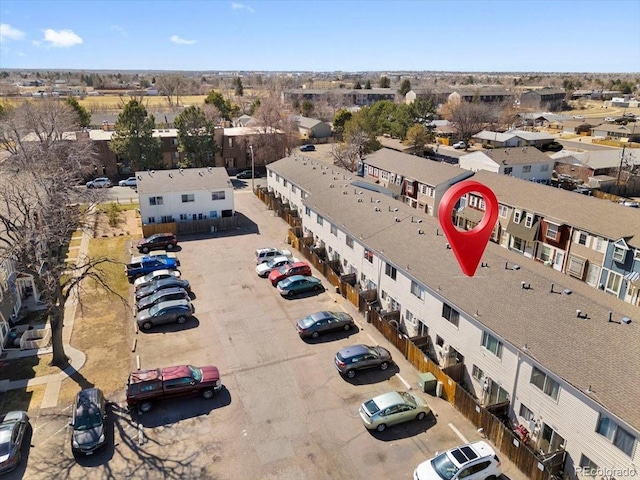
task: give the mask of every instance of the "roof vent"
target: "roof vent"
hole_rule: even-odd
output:
[[[520,269],[522,267],[518,266],[520,265],[514,264],[512,268],[512,270],[516,271]]]
[[[334,188],[334,184],[330,184],[329,186],[330,188]]]
[[[341,192],[344,194],[342,195],[346,195],[349,193],[346,191]]]
[[[400,222],[401,221],[399,217],[395,217],[395,222]]]
[[[170,173],[167,175],[171,178],[173,178],[173,174],[171,173]]]
[[[364,201],[360,198],[357,199],[358,203],[362,203]]]
[[[631,319],[628,317],[623,317],[621,320],[621,321],[623,324],[627,324],[627,325],[631,323]]]
[[[420,235],[424,235],[424,231],[422,229],[418,229],[418,234]]]
[[[379,207],[375,207],[375,211],[377,212],[381,212],[381,209]]]
[[[573,292],[569,289],[564,289],[563,292],[563,294],[567,295],[571,295],[572,293]]]

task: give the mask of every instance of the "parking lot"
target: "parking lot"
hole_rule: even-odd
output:
[[[183,364],[219,366],[225,388],[212,400],[185,398],[158,403],[151,412],[140,415],[124,410],[125,377],[121,395],[111,399],[107,449],[76,463],[69,452],[67,411],[48,412],[35,419],[27,470],[18,469],[16,478],[70,478],[227,479],[248,478],[271,479],[369,479],[410,478],[415,467],[438,451],[480,438],[474,427],[444,401],[421,393],[435,412],[426,419],[392,427],[381,433],[371,433],[363,427],[357,411],[361,403],[381,393],[412,387],[416,393],[417,373],[352,306],[332,289],[285,300],[269,282],[255,274],[254,250],[266,246],[288,248],[285,242],[287,225],[270,211],[246,187],[236,190],[236,208],[242,223],[238,231],[182,240],[178,251],[183,277],[190,281],[194,294],[195,318],[182,325],[172,324],[141,333],[113,332],[136,337],[136,350],[131,356],[131,368],[135,370],[138,359],[142,369]],[[335,351],[354,343],[379,344],[391,350],[397,364],[384,371],[374,370],[362,372],[348,381],[339,375],[333,363]],[[353,316],[359,328],[349,332],[331,333],[316,340],[302,341],[294,330],[297,319],[320,310],[345,311]],[[514,468],[504,465],[509,479],[526,478]]]

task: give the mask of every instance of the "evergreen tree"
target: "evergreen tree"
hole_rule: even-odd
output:
[[[138,100],[132,99],[126,105],[116,121],[114,134],[110,142],[110,147],[113,152],[129,161],[133,170],[144,170],[162,167],[161,143],[158,138],[153,137],[155,122],[153,115],[149,115],[144,107]]]

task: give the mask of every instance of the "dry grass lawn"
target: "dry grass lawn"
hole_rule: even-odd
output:
[[[46,375],[59,373],[61,369],[49,365],[52,358],[52,354],[37,356],[31,356],[13,360],[5,360],[0,373],[0,379],[14,381],[14,380],[29,379]]]
[[[127,300],[127,304],[117,297],[98,288],[95,282],[87,281],[81,294],[82,307],[77,308],[71,343],[74,347],[83,351],[87,358],[85,365],[80,369],[80,374],[88,382],[102,389],[107,396],[122,392],[132,365],[131,347],[133,327],[133,311],[129,308],[130,286],[123,272],[123,264],[129,260],[128,245],[131,240],[140,236],[137,230],[132,228],[131,235],[108,236],[91,239],[89,246],[89,256],[103,256],[122,263],[104,265],[103,271],[108,275],[111,288]],[[62,384],[58,404],[70,403],[79,388],[77,380],[67,378]],[[124,225],[138,225],[134,210],[127,210],[120,213],[119,233]],[[109,231],[107,215],[101,212],[98,223],[98,229],[103,232]]]

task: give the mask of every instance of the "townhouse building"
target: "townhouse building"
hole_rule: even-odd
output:
[[[544,459],[566,450],[565,471],[573,478],[590,478],[576,473],[578,467],[624,470],[638,476],[640,425],[640,410],[632,399],[640,398],[640,359],[632,353],[640,348],[638,309],[538,262],[520,262],[521,256],[490,242],[482,258],[483,264],[474,277],[463,276],[436,219],[395,200],[390,196],[360,187],[350,173],[334,168],[332,177],[321,166],[289,156],[269,165],[267,180],[273,194],[292,205],[300,205],[303,229],[326,248],[344,271],[355,274],[361,289],[374,289],[383,309],[399,312],[398,328],[408,336],[429,336],[429,354],[442,366],[463,362],[465,369],[465,385],[485,406],[509,400],[509,420],[528,429],[543,466]]]
[[[457,167],[389,149],[384,148],[366,156],[362,161],[364,176],[369,179],[378,183],[382,186],[388,188],[398,195],[401,201],[418,210],[436,217],[438,208],[442,196],[450,186],[472,176],[474,172],[464,171]]]
[[[498,148],[536,147],[538,148],[555,141],[555,137],[549,133],[543,132],[533,132],[522,130],[513,129],[503,133],[489,130],[483,130],[471,137],[475,142],[484,145],[489,145]]]
[[[474,171],[485,170],[504,175],[508,175],[532,181],[543,183],[548,183],[551,179],[555,161],[535,147],[525,147],[518,148],[504,148],[481,151],[477,151],[463,155],[459,159],[459,165],[462,169]]]
[[[179,223],[233,216],[235,212],[234,208],[233,187],[225,169],[220,167],[209,167],[205,168],[195,168],[136,172],[137,182],[137,189],[140,206],[140,213],[143,225],[175,222]]]
[[[342,106],[369,106],[381,100],[395,101],[396,95],[395,89],[387,88],[355,89],[313,89],[297,88],[284,90],[281,94],[281,101],[291,103],[301,103],[305,101],[316,102],[332,100],[337,100]]]
[[[553,268],[634,305],[639,305],[639,286],[636,277],[640,275],[640,211],[614,203],[564,190],[478,170],[472,178],[492,188],[499,201],[499,215],[492,240],[502,246]],[[482,218],[485,205],[480,196],[469,194],[461,202],[461,207],[456,213],[458,227],[471,230]]]

